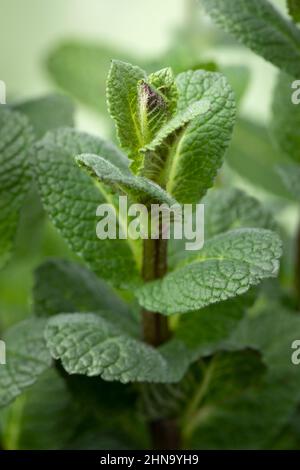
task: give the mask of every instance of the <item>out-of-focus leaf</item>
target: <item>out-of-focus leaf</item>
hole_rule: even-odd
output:
[[[214,21],[227,32],[231,33],[237,40],[278,67],[284,70],[288,73],[296,77],[300,74],[300,33],[295,24],[284,18],[273,6],[268,0],[202,0],[203,5]]]
[[[34,384],[39,376],[51,366],[51,357],[47,349],[44,337],[45,320],[35,318],[26,320],[14,326],[7,330],[4,338],[6,346],[6,364],[0,366],[0,407],[5,406],[21,394],[23,390]]]
[[[220,67],[220,71],[227,77],[229,83],[233,89],[235,95],[235,99],[238,104],[240,104],[243,98],[247,91],[250,81],[251,76],[250,74],[250,70],[248,67],[236,65],[229,65]]]
[[[3,442],[6,450],[55,450],[63,448],[75,432],[76,427],[79,421],[79,411],[74,403],[72,403],[72,398],[62,378],[61,379],[53,368],[41,375],[36,383],[12,404],[2,411],[0,419],[1,425],[3,432]]]
[[[16,234],[20,212],[25,196],[28,190],[31,178],[29,170],[29,164],[30,148],[33,142],[33,132],[28,120],[23,114],[12,110],[2,104],[0,107],[0,268],[5,265],[11,254]]]
[[[300,200],[300,166],[292,163],[288,164],[289,163],[277,166],[277,171],[290,195],[294,198],[299,202]]]
[[[60,127],[73,127],[74,123],[74,107],[70,99],[65,96],[52,94],[54,95],[47,95],[40,98],[24,101],[13,105],[13,109],[21,112],[28,117],[30,123],[33,127],[36,138],[41,138],[48,131],[56,129]]]
[[[44,263],[37,268],[34,276],[35,280],[33,294],[34,305],[33,308],[36,315],[44,317],[51,316],[65,312],[73,312],[93,310],[94,311],[101,311],[101,315],[119,325],[126,331],[133,332],[137,335],[139,332],[139,328],[128,305],[120,299],[110,286],[105,283],[89,270],[82,266],[76,263],[64,260],[56,259],[52,259]]]
[[[224,348],[237,352],[228,356],[225,352],[221,352],[210,361],[204,368],[204,376],[196,389],[193,397],[189,399],[185,418],[191,416],[191,421],[185,421],[185,433],[188,445],[200,449],[256,449],[267,448],[280,431],[288,422],[299,400],[299,387],[300,379],[298,369],[291,363],[292,343],[297,337],[300,325],[299,317],[276,309],[269,312],[261,314],[254,318],[246,317],[232,334]],[[256,363],[250,360],[249,350],[257,350],[261,355],[261,362],[258,353]],[[239,381],[243,375],[246,380],[242,387],[238,386],[235,380]],[[229,379],[228,372],[234,380]],[[249,353],[241,353],[246,349]],[[233,360],[234,356],[238,361]]]
[[[111,47],[103,45],[98,45],[90,43],[82,43],[78,41],[70,41],[62,43],[50,52],[46,64],[51,77],[59,87],[74,97],[94,110],[103,114],[107,113],[106,100],[106,81],[110,65],[112,59],[117,57],[121,59],[133,62],[126,54],[115,50]]]
[[[300,22],[300,1],[298,0],[287,0],[288,8],[290,16],[291,16],[296,23]]]
[[[229,164],[231,168],[237,172],[241,176],[252,184],[281,197],[290,197],[289,194],[276,171],[275,165],[284,161],[285,157],[275,149],[265,128],[259,124],[243,119],[239,119],[234,129],[232,141],[226,156],[226,160]]]
[[[276,224],[272,213],[265,208],[258,200],[248,195],[239,189],[229,188],[227,189],[221,189],[211,190],[202,201],[205,205],[205,231],[206,239],[226,231],[239,228],[263,228],[271,230],[276,230]]]
[[[280,151],[284,153],[289,158],[300,165],[300,105],[295,105],[292,101],[292,87],[293,79],[289,76],[283,73],[279,74],[273,97],[271,128],[271,134],[274,141],[277,145]]]

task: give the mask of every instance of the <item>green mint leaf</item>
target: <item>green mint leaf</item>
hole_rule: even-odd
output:
[[[30,148],[33,142],[33,132],[28,120],[25,116],[18,112],[13,111],[1,104],[0,109],[0,268],[4,266],[9,259],[13,246],[19,219],[20,212],[24,199],[29,187],[31,177],[29,171],[28,162],[30,154]]]
[[[167,110],[167,115],[165,112],[163,116],[170,116],[175,113],[177,106],[178,93],[177,88],[172,70],[170,67],[167,67],[149,75],[147,80],[150,86],[153,86],[156,91],[161,94],[165,101],[168,105]],[[152,132],[155,133],[155,130]]]
[[[48,450],[52,450],[64,447],[76,431],[76,426],[78,426],[78,418],[79,414],[75,404],[72,403],[72,397],[65,382],[54,369],[50,369],[42,374],[34,385],[27,390],[12,403],[1,412],[0,423],[3,430],[3,445],[6,450],[36,450],[41,449]],[[11,428],[15,432],[9,432]]]
[[[165,186],[169,174],[172,170],[172,166],[176,164],[174,160],[175,156],[174,151],[172,154],[171,150],[178,138],[178,134],[182,134],[189,123],[197,117],[206,114],[210,107],[210,102],[207,100],[199,100],[190,105],[180,113],[178,113],[159,130],[155,137],[150,143],[140,150],[144,155],[143,168],[141,172],[152,179],[160,181],[161,185]]]
[[[186,408],[183,412],[183,434],[187,445],[198,449],[202,444],[205,448],[212,449],[216,448],[227,449],[231,443],[230,448],[239,449],[241,440],[247,449],[248,447],[247,437],[241,435],[237,432],[229,435],[223,431],[223,437],[215,428],[218,422],[223,422],[224,427],[222,412],[225,414],[230,428],[234,425],[234,419],[238,414],[243,432],[245,427],[242,403],[250,395],[258,394],[261,388],[264,388],[265,368],[260,356],[256,351],[248,350],[235,352],[223,352],[214,356],[210,362],[201,364],[194,372],[195,378],[194,383],[190,388],[190,394],[188,394]],[[203,436],[202,424],[207,433],[204,439],[205,444],[199,439]],[[203,380],[207,386],[201,390],[201,384]],[[250,413],[245,403],[246,413]]]
[[[117,133],[121,145],[128,154],[132,162],[132,169],[136,174],[142,166],[143,160],[140,154],[140,150],[151,141],[159,130],[172,116],[176,110],[177,100],[177,89],[171,69],[167,68],[147,76],[143,70],[136,66],[119,61],[113,61],[108,77],[107,88],[107,92],[108,106],[111,116],[115,121]]]
[[[33,299],[34,303],[33,310],[36,315],[42,317],[52,316],[63,312],[98,311],[101,316],[110,320],[117,324],[125,330],[138,336],[139,331],[139,327],[130,310],[128,305],[105,283],[94,274],[83,266],[73,262],[57,259],[51,259],[38,267],[34,274],[34,280]]]
[[[67,41],[61,43],[50,52],[46,61],[46,67],[51,77],[58,86],[72,96],[98,113],[106,113],[107,111],[105,92],[106,88],[106,81],[112,57],[122,57],[122,59],[134,62],[127,55],[113,49],[104,45],[89,43],[84,43],[77,41]]]
[[[280,73],[278,78],[273,97],[271,128],[272,136],[280,151],[295,162],[300,164],[300,136],[299,132],[300,124],[300,109],[299,105],[293,104],[291,97],[293,92],[292,85],[293,79],[284,73]]]
[[[269,133],[264,126],[242,118],[239,118],[236,124],[233,133],[233,137],[226,156],[226,161],[233,170],[253,185],[278,196],[283,197],[289,197],[289,194],[276,171],[275,165],[284,161],[284,157],[273,145]]]
[[[231,335],[229,339],[224,343],[227,350],[237,350],[250,347],[262,352],[265,363],[273,374],[277,374],[281,373],[299,377],[297,370],[291,360],[291,346],[294,339],[297,339],[297,333],[300,323],[299,318],[292,313],[288,311],[282,306],[277,304],[275,308],[260,311],[258,316],[252,318],[250,315],[246,316]],[[278,341],[274,345],[274,337],[278,337]]]
[[[294,24],[283,17],[272,5],[268,0],[203,0],[202,2],[206,10],[217,24],[227,32],[232,34],[237,40],[278,67],[282,69],[291,75],[298,77],[300,73],[300,32]]]
[[[232,90],[224,76],[216,73],[197,70],[180,74],[176,80],[179,96],[178,103],[178,113],[182,112],[188,107],[200,100],[208,100],[210,105],[208,110],[204,115],[200,115],[190,123],[183,134],[179,136],[175,146],[171,151],[167,164],[169,171],[166,182],[166,190],[180,202],[189,203],[197,202],[203,197],[207,190],[212,185],[217,172],[222,163],[223,157],[229,143],[235,119],[235,103]]]
[[[282,180],[282,181],[290,195],[297,201],[300,202],[300,165],[293,164],[277,165],[277,171]]]
[[[276,233],[262,229],[238,229],[215,237],[208,241],[199,254],[186,260],[187,264],[171,273],[161,280],[151,282],[138,289],[137,296],[141,305],[149,310],[169,315],[188,312],[202,308],[210,304],[222,301],[245,293],[250,286],[257,285],[262,279],[276,276],[279,265],[278,259],[281,255],[281,242]]]
[[[97,155],[85,154],[76,157],[77,163],[100,181],[112,187],[115,191],[127,194],[136,201],[140,203],[150,204],[153,203],[164,203],[170,206],[176,204],[176,200],[169,196],[160,186],[149,180],[147,178],[125,174],[118,168],[111,163],[100,156]]]
[[[143,80],[138,84],[138,123],[140,130],[140,145],[150,142],[159,130],[172,116],[176,110],[177,104],[177,88],[174,79],[173,72],[169,67],[149,75],[147,81]],[[134,162],[133,168],[138,168],[138,162]]]
[[[21,112],[28,117],[29,120],[34,129],[35,137],[39,139],[43,137],[46,132],[62,127],[74,127],[74,112],[75,110],[71,100],[65,96],[52,94],[54,95],[49,95],[36,99],[29,100],[14,104],[13,109]]]
[[[223,348],[224,343],[236,328],[240,322],[245,312],[247,301],[243,296],[237,299],[231,299],[223,302],[221,307],[217,304],[213,304],[200,310],[181,317],[175,332],[175,341],[182,341],[189,351],[190,357],[197,361],[201,357],[210,355]]]
[[[48,322],[45,333],[47,344],[53,358],[61,360],[63,366],[69,374],[82,374],[90,376],[100,376],[105,380],[111,381],[115,380],[123,383],[132,382],[177,382],[182,378],[188,366],[188,359],[183,356],[184,349],[176,345],[164,355],[163,351],[154,348],[127,335],[115,325],[94,314],[80,314],[60,315],[51,318]]]
[[[105,155],[107,159],[127,170],[126,161],[121,153],[110,144],[95,137],[69,129],[49,133],[36,145],[33,165],[43,205],[51,220],[73,251],[83,258],[97,275],[117,285],[127,285],[138,281],[139,248],[137,243],[132,240],[98,240],[96,233],[97,218],[96,211],[99,204],[111,202],[111,196],[105,192],[104,188],[99,189],[93,182],[90,177],[80,170],[74,160],[76,155],[89,151]]]
[[[6,365],[1,365],[0,370],[0,407],[5,406],[21,394],[24,389],[34,384],[39,375],[40,375],[51,366],[51,358],[47,349],[43,335],[45,324],[45,320],[36,318],[27,320],[14,326],[7,331],[4,338],[6,345]]]
[[[210,238],[215,235],[234,229],[241,228],[263,228],[272,230],[276,230],[277,226],[272,213],[267,209],[256,199],[248,195],[239,189],[231,188],[221,189],[211,190],[203,200],[205,207],[205,235],[206,239]]]
[[[288,8],[290,16],[291,16],[296,23],[300,22],[300,1],[298,0],[287,0]]]
[[[267,209],[263,207],[259,201],[238,189],[232,188],[214,189],[210,190],[202,201],[205,207],[205,240],[217,235],[233,229],[242,228],[264,228],[276,231],[277,225],[271,213]],[[185,249],[186,240],[173,240],[171,239],[169,243],[169,266],[174,267],[181,260],[185,259],[190,254]]]
[[[136,152],[143,145],[143,141],[139,121],[139,110],[138,103],[139,99],[138,92],[139,85],[141,81],[146,81],[146,73],[138,67],[121,61],[112,61],[112,63],[108,77],[107,84],[107,92],[108,108],[111,116],[115,122],[118,137],[122,147],[129,155],[131,159],[132,153]]]
[[[298,403],[299,379],[298,368],[291,363],[291,344],[296,339],[300,324],[298,316],[284,311],[279,305],[277,309],[273,309],[269,312],[263,312],[254,318],[246,317],[240,324],[228,342],[227,349],[236,350],[241,354],[241,349],[255,349],[261,353],[263,362],[267,368],[264,377],[242,393],[225,393],[218,400],[210,400],[212,393],[211,387],[207,387],[206,393],[197,414],[203,416],[203,420],[199,419],[196,428],[189,445],[197,447],[227,449],[268,448],[277,435],[288,422]],[[222,395],[223,387],[219,387],[219,393]],[[229,433],[223,433],[225,425]],[[240,373],[238,368],[235,372],[236,377]],[[221,354],[217,357],[221,358],[225,356]],[[274,343],[274,337],[278,338]]]

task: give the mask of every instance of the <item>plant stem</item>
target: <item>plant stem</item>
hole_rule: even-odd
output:
[[[159,239],[149,239],[144,240],[143,261],[143,278],[146,282],[161,278],[167,273],[167,240]],[[168,321],[167,317],[160,314],[143,309],[142,313],[143,319],[143,331],[144,341],[153,346],[158,346],[168,340],[170,336],[170,331],[168,325]]]
[[[150,239],[144,240],[143,261],[143,278],[146,282],[161,278],[167,273],[167,240],[160,239]],[[161,449],[172,450],[180,448],[180,435],[178,426],[175,419],[164,418],[152,421],[148,424],[152,440],[152,445],[154,449]],[[145,342],[155,347],[160,345],[169,339],[171,335],[167,317],[155,312],[149,311],[143,308],[142,312],[143,328],[143,337]]]

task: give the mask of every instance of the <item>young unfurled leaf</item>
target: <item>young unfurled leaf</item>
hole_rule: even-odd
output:
[[[43,335],[45,324],[45,319],[30,319],[18,324],[7,331],[4,339],[6,344],[6,365],[1,365],[0,370],[0,406],[5,406],[21,394],[23,390],[35,383],[39,375],[40,375],[51,366],[51,358],[46,346]]]
[[[263,229],[237,229],[215,237],[208,241],[199,254],[187,259],[184,266],[179,268],[167,275],[164,279],[148,283],[137,290],[137,296],[141,305],[147,309],[169,315],[197,310],[210,304],[222,301],[245,293],[251,286],[256,285],[264,278],[273,277],[277,275],[281,253],[281,242],[277,234]]]
[[[140,170],[141,174],[145,175],[154,180],[158,181],[162,186],[166,186],[166,181],[174,163],[176,163],[170,158],[175,156],[171,154],[172,147],[178,144],[177,139],[179,134],[181,134],[186,128],[189,123],[196,118],[207,113],[210,107],[210,102],[204,99],[194,102],[180,113],[178,113],[160,129],[152,141],[140,150],[141,154],[144,154],[142,161]],[[174,152],[177,150],[174,147]]]
[[[140,332],[139,325],[128,305],[114,292],[112,288],[105,283],[89,270],[77,263],[59,259],[52,259],[42,264],[36,269],[34,277],[35,281],[33,292],[33,299],[34,303],[33,310],[36,315],[42,317],[49,317],[64,312],[77,312],[91,310],[99,312],[99,315],[117,324],[126,331],[138,336]]]
[[[82,374],[90,376],[100,376],[105,380],[111,381],[115,380],[123,383],[132,382],[177,382],[182,378],[189,364],[189,358],[184,356],[185,348],[179,344],[165,354],[150,346],[127,335],[115,325],[94,314],[85,313],[83,314],[71,314],[59,315],[51,318],[48,323],[45,334],[48,347],[53,357],[61,360],[63,366],[69,374]]]
[[[125,174],[118,168],[108,161],[97,155],[85,154],[76,157],[76,160],[79,164],[100,181],[110,186],[112,186],[115,191],[127,194],[134,200],[140,203],[148,204],[155,203],[164,203],[171,206],[177,202],[170,196],[160,186],[149,180],[147,178]]]
[[[300,22],[300,1],[298,0],[287,0],[288,8],[290,15],[296,23]]]
[[[300,106],[293,103],[292,98],[293,89],[292,87],[293,79],[289,76],[283,73],[281,73],[278,78],[273,97],[271,129],[272,138],[277,145],[280,151],[292,160],[300,165]]]
[[[147,78],[145,73],[139,68],[118,61],[113,63],[108,81],[108,101],[111,114],[116,123],[117,131],[121,144],[129,154],[129,158],[133,160],[132,168],[134,172],[151,179],[167,190],[180,203],[197,202],[212,184],[229,142],[235,118],[235,105],[232,91],[223,74],[201,71],[183,73],[178,76],[175,84],[169,68],[151,75]],[[153,87],[153,82],[157,88]]]
[[[171,116],[176,111],[177,105],[178,93],[172,70],[170,67],[167,67],[151,74],[148,77],[149,86],[153,86],[156,91],[163,97],[168,106],[167,110],[168,112],[167,116]]]
[[[138,109],[138,86],[141,81],[146,81],[146,73],[138,67],[121,61],[113,61],[110,70],[107,83],[107,92],[108,108],[111,116],[115,122],[118,137],[121,145],[131,158],[132,153],[136,152],[143,144],[139,122]]]
[[[117,133],[121,145],[128,154],[130,159],[133,161],[132,166],[133,170],[137,172],[142,163],[141,160],[140,149],[150,142],[158,131],[175,112],[177,103],[177,89],[171,69],[164,69],[152,74],[147,77],[146,72],[136,66],[120,61],[113,61],[108,77],[107,88],[107,93],[108,105],[111,116],[115,121]]]
[[[7,261],[11,253],[16,233],[20,212],[24,198],[28,190],[31,179],[28,162],[30,154],[30,149],[34,138],[32,129],[26,116],[18,112],[11,110],[2,104],[0,107],[0,269]]]
[[[177,107],[177,89],[172,71],[170,68],[165,68],[148,76],[147,81],[142,80],[138,85],[138,115],[141,131],[142,139],[144,144],[150,142],[155,135],[168,119],[170,119],[175,112]]]
[[[138,282],[138,271],[140,251],[138,241],[115,239],[98,240],[96,233],[96,227],[97,223],[96,210],[100,203],[111,202],[111,195],[106,193],[105,188],[98,189],[89,176],[79,169],[74,160],[75,156],[84,152],[92,152],[105,155],[107,159],[127,171],[126,160],[122,153],[109,144],[95,137],[69,129],[48,133],[36,146],[33,167],[44,207],[51,220],[67,242],[72,250],[84,259],[99,276],[117,285]]]
[[[293,23],[283,17],[273,6],[268,0],[202,0],[203,5],[214,21],[226,31],[234,35],[235,38],[258,54],[293,76],[298,77],[300,73],[300,31]]]

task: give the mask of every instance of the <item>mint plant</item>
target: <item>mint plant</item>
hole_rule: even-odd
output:
[[[3,267],[12,252],[18,221],[29,187],[36,185],[43,209],[69,248],[64,257],[47,259],[35,269],[32,297],[32,316],[6,330],[7,367],[0,367],[0,432],[3,448],[134,449],[138,448],[251,449],[297,447],[295,424],[298,418],[300,375],[291,361],[291,345],[300,330],[300,320],[296,305],[285,292],[281,278],[277,279],[282,251],[281,230],[270,211],[239,189],[224,187],[212,188],[226,152],[229,163],[259,186],[282,197],[292,192],[299,200],[299,140],[298,136],[299,108],[291,103],[291,82],[298,78],[300,42],[299,30],[295,23],[284,18],[266,0],[234,1],[202,0],[206,9],[217,22],[240,41],[282,69],[274,95],[273,114],[268,135],[265,129],[236,115],[236,106],[247,84],[247,72],[238,84],[233,79],[237,69],[220,73],[215,64],[194,62],[185,72],[171,54],[177,74],[167,67],[154,72],[149,63],[142,68],[115,59],[111,64],[106,86],[108,110],[114,124],[119,145],[72,128],[72,107],[67,99],[55,97],[0,108],[1,208],[1,262]],[[181,240],[119,238],[99,240],[96,235],[96,210],[100,203],[110,203],[117,209],[118,195],[127,196],[131,203],[174,205],[205,203],[205,242],[202,250],[187,252]],[[59,84],[88,105],[103,113],[104,101],[99,92],[104,86],[103,69],[112,52],[82,45],[68,44],[51,56],[48,65]],[[289,1],[291,16],[297,21],[297,2]],[[124,229],[125,222],[117,210],[117,226]],[[82,69],[76,68],[77,62],[85,62]],[[235,97],[226,76],[234,86]]]
[[[230,140],[235,118],[235,105],[232,91],[224,76],[219,73],[200,70],[184,72],[174,78],[170,68],[148,75],[140,67],[113,60],[107,83],[108,108],[114,121],[122,150],[99,138],[68,128],[52,130],[31,147],[32,141],[21,139],[30,154],[31,171],[37,184],[43,206],[52,222],[70,247],[88,265],[89,270],[80,264],[53,259],[40,266],[36,272],[33,312],[35,316],[11,328],[6,334],[8,367],[0,369],[0,404],[6,406],[21,394],[28,394],[53,367],[58,372],[77,403],[81,402],[80,392],[87,387],[84,399],[94,412],[92,396],[95,382],[105,390],[105,383],[122,383],[115,398],[122,401],[129,387],[140,407],[149,431],[144,433],[145,445],[166,448],[203,444],[193,442],[199,423],[202,401],[198,388],[213,367],[224,360],[233,368],[238,365],[244,353],[234,352],[247,347],[253,341],[239,335],[240,328],[252,332],[252,321],[241,321],[245,310],[254,300],[246,292],[264,279],[277,275],[281,253],[281,243],[270,215],[254,200],[238,192],[208,196],[206,202],[209,208],[207,232],[209,238],[201,251],[187,256],[180,245],[167,246],[167,241],[161,238],[141,240],[126,239],[98,240],[95,233],[97,206],[103,201],[116,204],[116,195],[125,193],[132,202],[173,204],[198,203],[212,185]],[[15,130],[16,111],[4,109],[2,113],[11,128]],[[249,365],[255,377],[265,369],[254,356]],[[8,137],[8,131],[4,134],[12,149],[16,148],[21,131]],[[227,202],[228,217],[223,220],[216,198]],[[261,386],[263,396],[268,393],[269,379],[263,378]],[[82,387],[75,386],[76,377],[87,377]],[[238,387],[251,388],[252,381],[248,379]],[[137,420],[138,414],[135,404],[129,413]],[[219,358],[215,353],[221,349],[230,351]],[[4,146],[1,154],[5,157],[10,147]],[[210,426],[219,425],[215,415]],[[171,317],[177,318],[177,326],[169,321]],[[144,445],[136,439],[132,446]],[[31,131],[23,125],[25,135]],[[240,214],[238,221],[231,214]],[[262,348],[257,337],[257,349]]]

